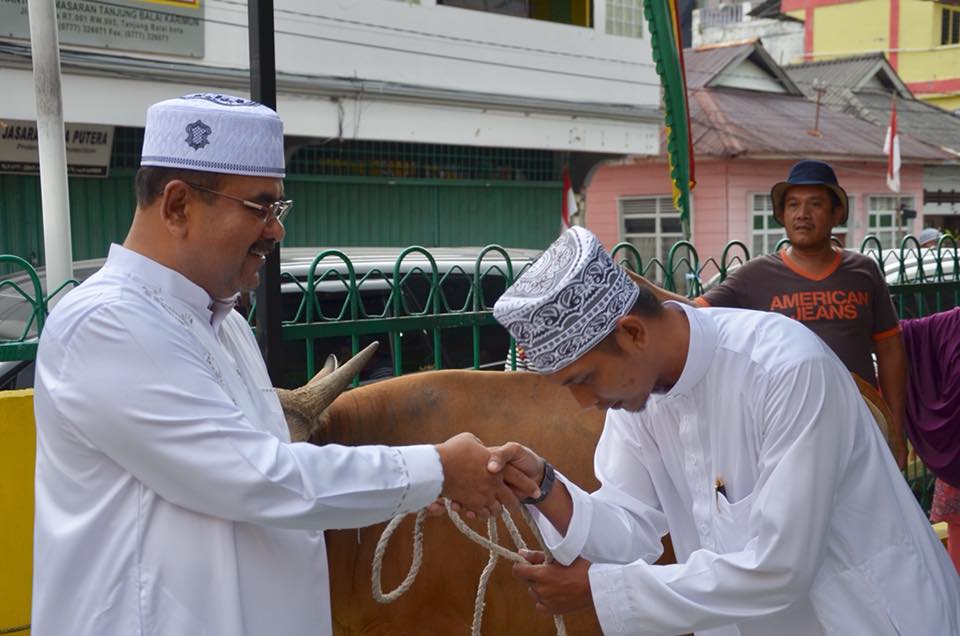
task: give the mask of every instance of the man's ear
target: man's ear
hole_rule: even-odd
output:
[[[190,205],[193,200],[193,192],[187,184],[179,180],[171,180],[165,187],[161,197],[160,214],[163,223],[169,233],[178,238],[186,236],[189,223]]]
[[[633,314],[629,313],[618,319],[614,334],[621,351],[631,352],[644,351],[649,345],[649,329],[647,323],[641,318]]]

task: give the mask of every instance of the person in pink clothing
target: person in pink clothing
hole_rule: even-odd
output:
[[[960,574],[960,488],[953,487],[942,480],[936,479],[935,492],[930,518],[933,523],[946,522],[948,533],[948,551],[955,566]]]

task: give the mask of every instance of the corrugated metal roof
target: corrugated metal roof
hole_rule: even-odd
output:
[[[733,63],[741,60],[748,56],[754,50],[755,40],[735,45],[723,45],[684,50],[684,58],[688,88],[699,88],[707,85],[725,69]]]
[[[928,103],[914,99],[897,99],[898,129],[907,135],[932,145],[944,148],[960,156],[960,116]],[[887,94],[871,92],[859,92],[854,95],[866,112],[861,111],[862,115],[886,128],[890,118],[891,98]]]
[[[782,13],[781,0],[765,0],[753,6],[748,15],[755,18],[768,18],[786,21],[803,22],[803,20]]]
[[[783,67],[809,98],[815,99],[816,92],[812,84],[815,77],[826,83],[826,90],[822,98],[822,103],[836,110],[840,110],[886,128],[890,117],[891,93],[872,89],[860,89],[875,75],[879,75],[899,87],[903,83],[881,53],[872,55],[843,58],[821,62],[792,65]],[[914,99],[905,86],[897,93],[902,97],[897,100],[898,126],[902,133],[924,142],[960,155],[960,117],[933,105]]]
[[[782,67],[793,80],[808,97],[815,98],[814,80],[819,80],[827,89],[828,93],[838,93],[845,89],[856,91],[862,88],[873,76],[878,75],[891,84],[903,97],[913,97],[909,90],[889,64],[881,52],[867,55],[846,57],[820,61],[788,65]]]
[[[695,154],[718,156],[746,156],[795,155],[861,158],[869,160],[885,160],[882,150],[886,126],[879,126],[845,113],[821,109],[818,129],[821,136],[810,135],[807,131],[813,128],[817,105],[806,98],[744,90],[700,88],[692,91],[690,102]],[[906,163],[939,163],[950,159],[951,155],[907,136],[901,139],[901,155]]]
[[[725,43],[683,50],[688,88],[696,88],[712,86],[716,87],[726,73],[736,73],[738,65],[748,59],[769,74],[772,80],[781,84],[788,94],[802,94],[789,75],[778,65],[764,48],[758,39],[755,38],[737,43]]]

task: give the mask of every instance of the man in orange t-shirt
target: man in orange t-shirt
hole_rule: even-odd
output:
[[[823,162],[804,159],[793,166],[787,180],[776,184],[771,191],[775,218],[785,229],[790,245],[779,252],[754,258],[730,273],[722,284],[694,300],[697,305],[733,307],[778,312],[801,321],[824,340],[850,370],[880,389],[894,416],[888,431],[895,459],[902,469],[906,461],[906,442],[903,425],[907,370],[906,356],[896,313],[882,273],[874,260],[861,254],[836,248],[831,241],[831,229],[846,222],[848,214],[848,194],[839,186],[833,167]],[[683,298],[655,288],[659,296],[676,300]],[[875,351],[878,371],[875,375],[872,355]]]

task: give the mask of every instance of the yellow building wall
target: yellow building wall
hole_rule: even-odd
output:
[[[913,49],[928,48],[939,45],[940,37],[940,6],[928,1],[920,0],[900,0],[899,45],[901,49]]]
[[[897,45],[897,71],[906,84],[960,79],[960,45],[940,46],[942,4],[928,0],[899,0],[899,31]],[[863,0],[822,6],[813,8],[813,60],[822,60],[841,55],[855,55],[883,51],[890,57],[890,0]],[[914,86],[913,90],[917,96],[948,110],[960,109],[960,88],[938,93]],[[786,13],[803,21],[806,17],[806,10],[798,9]]]
[[[918,82],[944,80],[960,78],[960,45],[940,46],[942,5],[920,0],[901,0],[900,45],[898,72],[903,80],[909,84]],[[956,109],[960,100],[960,95],[955,94],[939,101],[938,105],[948,108],[951,101]],[[919,93],[924,99],[937,103],[936,99],[928,95]]]
[[[32,540],[34,509],[35,432],[33,410],[33,390],[0,392],[0,559],[4,563],[0,570],[0,634],[29,634],[32,569]]]
[[[950,94],[948,95],[923,95],[923,100],[949,111],[956,111],[960,110],[960,94]]]
[[[872,51],[879,51],[888,48],[890,4],[889,0],[866,0],[858,2],[817,7],[814,12],[814,28],[813,47],[817,60],[827,59],[832,55],[848,55]]]

